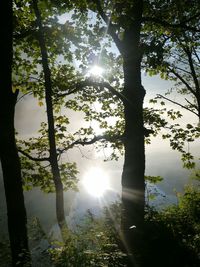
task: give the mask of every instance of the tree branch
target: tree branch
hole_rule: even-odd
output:
[[[81,89],[83,88],[80,86],[80,83],[77,83],[75,87],[75,88],[70,91],[66,92],[67,93],[56,94],[57,97],[63,97],[68,96],[75,93]]]
[[[17,99],[17,103],[26,96],[28,95],[32,95],[34,93],[31,92],[27,92],[25,93]]]
[[[199,64],[200,64],[200,58],[198,54],[198,53],[194,47],[193,48],[194,54],[196,57]]]
[[[95,137],[90,140],[85,139],[83,140],[80,139],[73,142],[65,148],[63,149],[58,149],[58,151],[60,154],[64,152],[64,151],[68,151],[68,150],[73,148],[74,146],[79,145],[83,146],[87,145],[91,145],[97,142],[98,141],[103,140],[111,142],[115,142],[117,139],[123,141],[123,135],[119,135],[111,136],[104,134],[106,135],[93,136]]]
[[[166,21],[164,21],[160,19],[153,17],[143,17],[142,20],[144,22],[152,22],[160,25],[165,27],[172,28],[185,28],[183,29],[195,32],[200,32],[200,29],[197,29],[197,28],[185,25],[185,23],[190,21],[190,20],[183,22],[178,23],[176,24],[172,24]],[[200,14],[198,14],[194,16],[191,18],[193,19],[197,17],[200,16]]]
[[[122,142],[124,142],[125,136],[124,134],[120,135],[116,135],[112,136],[108,135],[104,134],[106,135],[102,135],[94,136],[92,139],[88,140],[86,139],[82,140],[80,139],[73,142],[65,148],[63,149],[58,149],[56,150],[61,154],[66,151],[73,148],[74,146],[79,145],[84,146],[91,145],[101,140],[103,140],[111,142],[116,142],[116,140],[118,140]],[[151,134],[155,132],[154,131],[150,129],[148,129],[144,127],[144,136],[147,137]]]
[[[100,82],[94,81],[90,79],[85,80],[77,84],[75,89],[69,92],[61,94],[57,94],[58,97],[63,97],[69,95],[78,91],[87,86],[90,86],[103,88],[103,87],[108,89],[111,93],[111,94],[116,96],[124,103],[126,103],[132,106],[133,107],[132,103],[120,92],[119,92],[107,82]]]
[[[26,30],[26,31],[19,33],[14,33],[13,36],[14,39],[19,40],[29,36],[35,33],[35,31],[31,30]]]
[[[156,95],[160,98],[162,98],[176,105],[177,105],[186,110],[189,111],[197,116],[199,116],[197,115],[199,114],[194,111],[188,108],[181,104],[166,97],[160,94],[158,94]]]
[[[39,162],[48,161],[49,161],[49,157],[40,158],[34,157],[33,157],[24,151],[18,148],[18,152],[19,152],[31,160]]]
[[[190,92],[194,95],[195,95],[196,98],[196,93],[193,89],[185,80],[184,78],[183,80],[183,77],[173,69],[169,68],[168,69],[183,83],[184,85],[185,83],[185,85]]]
[[[117,96],[122,102],[126,102],[130,104],[131,104],[131,103],[123,94],[119,92],[107,82],[97,82],[89,79],[84,81],[80,84],[81,87],[90,86],[98,87],[102,88],[103,87],[108,89],[111,93],[113,95]]]
[[[181,71],[186,73],[187,74],[192,75],[192,73],[188,71],[176,66],[176,70],[177,69]]]
[[[198,108],[197,105],[196,105],[192,103],[187,99],[185,97],[185,101],[190,105],[191,105],[191,107],[195,108],[198,112]]]
[[[199,83],[197,77],[197,75],[194,67],[191,53],[188,47],[187,49],[186,47],[185,51],[188,57],[189,64],[193,79],[196,89],[196,93],[198,91],[200,94],[200,90]]]
[[[97,10],[104,21],[107,25],[107,30],[108,34],[110,34],[114,41],[117,47],[121,54],[122,52],[123,54],[123,50],[122,43],[117,34],[115,30],[115,27],[114,26],[108,17],[103,10],[102,5],[101,7],[101,2],[98,0],[92,0],[94,4],[95,2],[97,9]]]
[[[104,134],[106,135],[102,135],[96,136],[92,139],[90,140],[77,140],[71,144],[73,144],[73,146],[76,145],[83,145],[81,146],[89,145],[93,144],[98,141],[103,140],[107,141],[114,142],[118,139],[118,140],[123,138],[123,136],[121,135],[111,136]]]

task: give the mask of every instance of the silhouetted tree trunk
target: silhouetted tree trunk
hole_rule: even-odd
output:
[[[56,211],[57,219],[61,232],[63,239],[67,230],[67,226],[65,218],[64,207],[63,189],[63,185],[61,179],[58,163],[57,156],[56,144],[55,139],[54,116],[53,115],[52,92],[51,72],[49,68],[47,51],[44,38],[43,31],[41,15],[37,5],[37,0],[33,0],[33,6],[34,10],[37,20],[37,24],[39,28],[38,39],[41,52],[44,75],[45,83],[44,81],[45,91],[45,95],[47,111],[48,127],[48,134],[50,150],[50,161],[56,193]]]
[[[142,12],[142,1],[135,1],[135,4],[133,8],[133,12],[134,22],[125,30],[123,43],[124,43],[123,65],[124,75],[124,89],[123,94],[131,103],[124,102],[125,128],[125,140],[124,144],[125,150],[125,156],[122,177],[122,208],[123,206],[122,215],[122,230],[127,248],[129,252],[134,254],[134,250],[138,247],[141,241],[141,236],[143,228],[144,216],[145,194],[145,184],[144,180],[145,164],[144,141],[143,108],[143,100],[145,95],[145,91],[141,83],[141,65],[140,36]]]
[[[107,25],[107,33],[111,35],[123,59],[124,83],[123,98],[125,123],[124,142],[125,156],[122,177],[122,226],[121,224],[123,245],[130,255],[131,261],[129,266],[135,266],[134,254],[137,249],[141,247],[140,241],[142,240],[141,236],[143,232],[145,197],[145,184],[144,180],[145,166],[144,139],[143,108],[143,102],[145,94],[145,91],[141,83],[141,69],[142,53],[140,45],[140,39],[142,22],[143,6],[143,0],[137,0],[125,2],[124,5],[130,6],[127,12],[126,16],[131,15],[127,19],[127,25],[124,21],[124,14],[122,14],[122,27],[124,30],[122,36],[119,36],[116,30],[116,25],[104,10],[104,1],[98,0],[88,1],[88,4],[92,2],[96,4],[96,10]],[[117,1],[113,1],[113,7],[117,6]],[[119,0],[119,6],[124,4]]]
[[[0,34],[1,38],[1,56],[0,89],[0,157],[2,168],[7,208],[8,222],[8,228],[10,243],[12,258],[12,265],[14,266],[23,266],[30,261],[28,245],[27,230],[26,226],[27,222],[22,185],[21,170],[20,163],[17,151],[15,140],[14,118],[15,110],[15,105],[17,96],[17,92],[13,93],[12,88],[11,74],[12,72],[12,1],[8,0],[6,1],[1,1],[0,11],[1,9],[1,30]],[[20,264],[16,265],[18,261]]]

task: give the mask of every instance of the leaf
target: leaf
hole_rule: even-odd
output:
[[[15,93],[17,89],[17,86],[13,85],[12,86],[12,92]]]
[[[155,184],[162,181],[163,179],[163,177],[159,176],[145,176],[145,180],[150,182],[151,183]]]
[[[38,104],[40,107],[44,105],[42,101],[38,101]]]

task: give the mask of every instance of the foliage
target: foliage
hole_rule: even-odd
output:
[[[199,247],[200,249],[200,227],[199,223],[200,211],[200,192],[199,187],[187,186],[185,189],[184,194],[179,196],[179,200],[178,205],[165,210],[162,214],[163,215],[163,219],[168,226],[172,229],[172,231],[176,233],[176,237],[181,241],[186,244],[186,246],[192,250],[198,255],[200,252]],[[173,218],[175,222],[171,222]]]
[[[200,225],[199,221],[200,211],[200,192],[199,187],[186,186],[184,193],[178,195],[178,204],[167,207],[160,211],[157,211],[151,208],[147,210],[145,222],[145,238],[146,238],[142,253],[143,261],[147,261],[150,266],[153,262],[153,266],[160,266],[160,262],[162,262],[162,266],[199,266],[200,242]]]
[[[162,181],[164,179],[160,176],[145,176],[145,180],[153,184],[155,184]]]
[[[69,146],[72,141],[74,141],[74,136],[80,136],[84,140],[92,139],[96,135],[95,131],[90,131],[92,123],[95,121],[106,136],[113,140],[115,136],[123,135],[124,129],[123,106],[118,97],[110,92],[105,88],[101,86],[86,86],[83,88],[77,88],[77,84],[84,80],[88,70],[93,64],[100,64],[106,70],[100,82],[107,81],[119,93],[123,94],[123,82],[122,57],[116,52],[111,52],[111,39],[106,35],[107,31],[105,23],[101,20],[96,8],[96,4],[89,1],[79,2],[81,1],[70,1],[66,3],[62,1],[39,1],[39,6],[42,16],[44,26],[45,38],[50,61],[51,72],[53,83],[53,98],[55,111],[59,113],[63,104],[67,110],[70,109],[77,112],[84,113],[84,119],[90,126],[79,130],[68,137],[66,135],[67,127],[60,123],[61,127],[57,135],[57,142],[62,139],[62,147],[58,152]],[[42,101],[44,94],[43,82],[44,76],[41,70],[41,57],[37,41],[37,30],[35,24],[35,20],[30,1],[24,1],[23,4],[17,1],[14,7],[14,51],[13,88],[18,89],[24,93],[30,92],[39,99],[38,105],[42,105]],[[112,3],[106,0],[106,3],[102,3],[102,7],[113,22],[119,36],[123,37],[124,29],[128,26],[129,22],[125,13],[129,15],[131,2],[127,1],[126,3],[119,1]],[[149,127],[155,137],[161,128],[166,126],[166,121],[160,117],[162,111],[150,108],[144,108],[144,118],[145,126]],[[154,56],[163,45],[155,38],[151,40],[145,33],[149,28],[144,26],[143,32],[141,48],[143,48],[148,58]],[[104,139],[102,142],[98,142],[97,149],[109,147],[113,149],[109,159],[118,159],[120,154],[123,154],[123,143],[119,139],[109,145],[109,141]],[[145,0],[144,12],[146,16],[153,8],[152,15],[156,11],[153,2],[150,6]],[[66,13],[66,23],[60,23],[57,16]],[[78,69],[80,73],[72,66],[73,61],[78,63],[81,62]],[[168,111],[170,117],[179,116],[172,111]],[[164,12],[162,0],[157,6],[161,5],[160,11]],[[40,147],[40,152],[36,155],[40,155],[44,153],[44,148]],[[146,136],[146,143],[150,143],[150,138]],[[38,140],[38,147],[41,141]],[[109,10],[114,10],[110,14]],[[188,158],[186,153],[184,158]],[[94,103],[97,103],[98,109]],[[32,146],[32,140],[29,146]],[[73,8],[73,12],[69,12]],[[82,132],[86,134],[78,134]]]
[[[159,266],[184,267],[188,266],[195,267],[199,266],[200,230],[199,218],[200,214],[200,192],[199,187],[187,186],[183,194],[178,194],[178,204],[171,206],[159,211],[149,207],[146,211],[144,229],[144,238],[141,249],[137,253],[140,266]],[[110,206],[104,210],[104,214],[98,218],[94,217],[89,211],[82,225],[77,228],[75,232],[70,235],[66,244],[57,243],[50,251],[53,261],[56,266],[126,266],[126,256],[119,250],[120,238],[119,232],[120,218],[120,211],[121,207],[119,203]]]
[[[195,158],[190,150],[190,143],[197,142],[200,136],[200,127],[194,123],[188,123],[184,124],[179,122],[180,123],[176,122],[182,117],[181,111],[174,109],[161,108],[163,109],[155,108],[155,107],[151,108],[159,112],[159,116],[154,113],[151,116],[155,118],[154,125],[156,125],[156,134],[162,133],[162,139],[169,140],[170,145],[172,149],[180,152],[184,168],[193,169],[196,164],[198,159]],[[150,100],[150,103],[159,106],[165,105],[165,103],[160,96]],[[155,117],[158,116],[158,118]],[[159,125],[160,122],[160,127]]]
[[[11,265],[11,261],[10,248],[9,241],[5,239],[5,240],[0,242],[0,264],[2,267],[6,267]]]
[[[200,135],[200,130],[199,126],[196,126],[189,124],[186,125],[186,129],[182,128],[179,124],[174,124],[169,127],[169,132],[166,134],[162,134],[163,139],[169,139],[170,145],[173,149],[178,151],[182,154],[181,158],[183,162],[183,167],[185,167],[189,169],[193,169],[195,166],[195,159],[189,149],[189,144],[194,141],[199,139]]]
[[[39,186],[43,191],[47,193],[54,192],[55,186],[52,177],[51,168],[49,162],[48,140],[47,133],[47,123],[41,123],[41,128],[38,132],[38,137],[32,137],[27,140],[18,140],[18,149],[23,153],[20,158],[21,160],[24,188],[28,190],[32,189],[32,186]],[[64,190],[71,188],[77,190],[77,186],[76,185],[78,180],[77,177],[78,172],[77,167],[75,162],[64,162],[61,157],[60,153],[58,153],[58,158],[59,168],[63,185]],[[64,116],[56,116],[55,119],[56,124],[55,127],[55,135],[58,149],[57,150],[58,152],[67,149],[70,143],[71,139],[71,135],[68,135],[68,139],[64,137],[67,129],[68,119]],[[35,155],[33,156],[30,158],[31,155]]]
[[[24,94],[32,93],[33,96],[38,98],[38,105],[43,107],[44,89],[44,74],[42,70],[42,65],[40,48],[38,42],[38,31],[33,10],[31,1],[23,1],[14,3],[14,53],[13,84],[14,90],[19,90]],[[51,77],[53,81],[53,92],[55,95],[57,91],[62,92],[63,87],[72,87],[76,81],[73,67],[67,63],[60,64],[56,62],[61,54],[66,61],[72,61],[69,45],[74,41],[72,37],[66,38],[66,28],[58,22],[58,16],[61,9],[56,7],[49,1],[43,2],[39,0],[39,7],[41,11],[45,35],[45,40],[49,57],[49,65],[51,69]],[[34,186],[39,186],[44,192],[53,192],[55,188],[49,164],[45,164],[45,162],[50,162],[48,134],[48,124],[42,121],[37,137],[32,137],[28,140],[24,140],[18,141],[18,147],[22,154],[21,162],[24,186],[26,189],[30,189]],[[77,180],[76,176],[78,172],[75,163],[67,162],[62,162],[60,150],[58,148],[58,158],[61,177],[65,190],[71,188],[76,189],[76,184]],[[57,147],[68,145],[68,140],[64,142],[63,140],[65,136],[69,122],[66,116],[57,115],[60,111],[62,103],[62,99],[54,101],[54,111],[56,115],[54,119],[56,123],[55,128],[55,138],[57,143]],[[62,71],[68,76],[68,79],[63,79]]]
[[[29,219],[28,224],[29,242],[32,241],[32,242],[40,240],[43,238],[46,238],[46,235],[43,229],[42,228],[41,224],[38,217],[31,217],[33,218]]]
[[[57,242],[57,247],[50,249],[50,252],[55,266],[65,267],[76,266],[84,267],[95,266],[125,266],[126,259],[126,255],[120,250],[119,245],[119,235],[115,227],[117,223],[119,228],[120,219],[120,215],[116,213],[120,211],[119,206],[120,205],[116,203],[105,209],[104,213],[101,217],[97,218],[89,211],[85,217],[82,224],[78,226],[75,232],[69,234],[68,238],[65,244],[58,244]]]
[[[192,169],[195,165],[196,160],[189,149],[187,148],[191,142],[198,140],[200,131],[198,123],[200,116],[200,86],[199,81],[200,67],[199,48],[200,50],[199,36],[199,13],[195,11],[199,10],[199,1],[183,1],[179,2],[175,1],[170,1],[170,4],[163,1],[158,1],[151,4],[150,1],[145,1],[150,11],[154,11],[154,18],[158,15],[168,22],[164,24],[160,23],[160,25],[146,24],[146,30],[152,33],[149,36],[149,43],[147,51],[154,49],[155,53],[151,56],[147,57],[146,51],[143,59],[143,66],[148,74],[151,76],[159,74],[161,78],[166,80],[171,81],[172,87],[166,92],[161,92],[152,102],[156,103],[159,99],[162,106],[167,102],[169,102],[183,110],[187,110],[191,115],[196,116],[198,122],[194,125],[190,124],[181,125],[175,124],[165,125],[170,129],[167,133],[162,135],[164,139],[169,139],[170,145],[172,148],[178,150],[181,154],[184,167]],[[176,24],[188,26],[184,30],[180,28],[170,27],[170,23],[176,20]],[[166,110],[169,116],[170,110]],[[172,114],[171,119],[175,116]],[[174,96],[176,100],[173,100]]]
[[[53,6],[57,1],[40,1],[39,3],[44,23],[45,35],[53,82],[54,108],[58,114],[63,104],[66,108],[83,114],[85,121],[89,123],[89,127],[83,127],[74,133],[68,134],[68,119],[63,116],[57,116],[56,135],[56,140],[58,148],[58,159],[75,142],[81,139],[83,143],[94,138],[96,134],[91,126],[93,121],[97,121],[100,128],[104,130],[104,134],[111,140],[117,135],[123,138],[124,128],[123,106],[119,98],[101,85],[91,86],[85,86],[85,88],[77,88],[77,84],[84,80],[89,67],[97,63],[104,66],[106,70],[104,78],[96,81],[101,82],[105,79],[119,93],[123,96],[123,84],[122,57],[110,51],[110,39],[104,37],[107,33],[106,24],[100,18],[95,1],[68,1],[69,5],[59,0],[60,5]],[[35,27],[34,16],[29,1],[24,1],[25,5],[16,4],[15,27],[15,60],[13,86],[14,90],[19,89],[24,93],[30,92],[38,98],[40,106],[44,94],[43,81],[44,77],[41,71],[41,57],[37,41],[37,31]],[[150,75],[160,73],[163,78],[177,81],[177,75],[171,77],[169,73],[169,65],[173,71],[182,58],[182,49],[188,46],[185,42],[181,47],[178,41],[185,39],[179,29],[171,27],[160,27],[155,23],[144,21],[142,28],[140,49],[143,56],[143,66]],[[133,21],[133,17],[130,13],[133,1],[100,1],[105,12],[112,24],[119,40],[124,40],[124,36],[127,29]],[[199,128],[188,125],[186,131],[177,125],[170,126],[170,133],[163,134],[163,138],[170,138],[170,142],[173,149],[177,149],[182,153],[185,166],[190,168],[194,166],[192,155],[183,149],[185,142],[192,142],[194,138],[199,137]],[[161,13],[164,20],[168,23],[180,23],[190,15],[184,0],[185,9],[184,16],[178,12],[175,1],[166,2],[162,1],[144,1],[144,16],[149,16],[155,18],[155,13]],[[22,157],[22,163],[26,170],[25,179],[28,184],[39,185],[48,192],[53,192],[49,168],[37,161],[34,167]],[[40,136],[27,141],[22,141],[21,148],[24,152],[33,154],[40,160],[43,156],[48,158],[47,133],[46,123],[43,123],[40,132]],[[150,130],[156,135],[161,128],[168,126],[165,119],[160,116],[167,110],[149,109],[145,108],[144,113],[145,126],[150,126]],[[65,176],[63,177],[66,188],[73,185],[77,171],[74,163],[66,163],[59,166]],[[72,237],[68,237],[71,248],[66,243],[66,248],[61,256],[56,254],[58,261],[68,257],[67,253],[71,253],[73,263],[73,255],[77,254],[76,245],[81,243]],[[123,154],[123,139],[111,142],[113,152],[110,159],[118,159],[117,151]],[[72,7],[75,8],[71,18],[66,20],[64,24],[59,23],[56,16],[65,10],[69,11]],[[168,110],[166,115],[173,120],[181,116],[180,112]],[[82,73],[77,73],[72,66],[73,60],[80,61],[79,69]],[[20,39],[20,35],[27,30],[32,32],[23,39]],[[102,140],[102,147],[108,147],[108,140]],[[100,235],[100,239],[107,243],[106,235]],[[93,260],[93,255],[91,251],[88,255],[88,260]],[[57,63],[60,56],[66,61]],[[100,105],[99,111],[95,107],[94,102]],[[150,142],[150,138],[146,138],[146,143]],[[175,59],[170,66],[173,55]],[[112,117],[114,123],[109,123]],[[190,34],[185,36],[190,39]],[[179,55],[174,55],[177,50]],[[185,92],[183,87],[180,92]],[[102,261],[103,256],[99,253]],[[184,74],[186,80],[188,75]],[[97,80],[92,77],[92,81]],[[164,105],[162,100],[161,105]]]

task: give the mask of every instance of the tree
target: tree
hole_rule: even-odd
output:
[[[132,245],[133,233],[139,233],[144,219],[144,194],[145,190],[144,177],[145,160],[144,159],[144,141],[143,108],[142,109],[145,91],[141,83],[141,62],[140,41],[141,21],[142,19],[143,1],[136,1],[129,6],[127,5],[114,3],[114,9],[117,10],[116,15],[110,17],[114,18],[114,25],[104,8],[110,9],[110,3],[106,6],[107,2],[103,3],[100,1],[92,1],[92,5],[90,8],[96,12],[101,17],[108,27],[107,31],[112,37],[123,59],[124,81],[124,88],[122,92],[123,98],[125,125],[123,137],[124,144],[125,158],[122,179],[122,191],[123,213],[122,217],[123,221],[123,229],[124,239],[126,243],[126,248],[130,253]],[[124,15],[120,18],[119,11],[120,7],[123,8],[123,11],[130,19],[127,26],[124,20]],[[118,26],[123,28],[122,38],[120,40],[117,30]],[[138,237],[134,238],[134,242],[138,242],[142,239]],[[120,19],[122,20],[122,24],[117,26]],[[137,226],[136,231],[135,231],[130,228]]]
[[[186,20],[187,12],[188,8],[191,15],[191,17],[187,24],[194,28],[197,30],[192,31],[188,29],[182,30],[178,28],[173,30],[167,29],[166,31],[162,30],[162,25],[160,33],[158,30],[159,41],[161,45],[160,62],[157,66],[153,65],[153,61],[149,60],[148,62],[148,69],[151,74],[155,74],[160,73],[161,77],[165,79],[170,79],[175,82],[175,88],[177,92],[188,97],[184,99],[185,103],[176,102],[176,101],[172,102],[193,113],[199,118],[200,102],[200,88],[198,79],[199,75],[199,67],[200,63],[199,56],[199,13],[194,11],[199,9],[199,1],[192,1],[187,8],[185,6],[186,2],[180,3],[175,3],[175,7],[178,20],[182,21]],[[159,44],[156,48],[159,49]],[[163,97],[161,94],[159,97]],[[165,100],[169,100],[166,97]]]
[[[37,0],[33,0],[33,8],[35,13],[36,19],[36,24],[39,29],[38,36],[38,40],[41,52],[42,61],[42,65],[44,73],[44,77],[45,83],[44,81],[45,91],[45,97],[47,109],[48,130],[49,146],[50,147],[49,154],[50,154],[49,159],[51,166],[53,178],[55,184],[56,194],[56,213],[59,227],[60,227],[63,238],[67,230],[67,226],[65,218],[64,208],[63,191],[63,185],[61,179],[60,172],[58,164],[57,155],[56,143],[55,138],[54,117],[53,113],[52,94],[52,88],[51,73],[49,68],[48,57],[44,37],[42,21],[41,17],[40,12],[37,5]]]
[[[116,1],[115,2],[94,0],[84,3],[77,1],[75,7],[80,10],[80,17],[83,16],[84,10],[88,8],[97,14],[97,18],[101,18],[101,23],[97,23],[96,27],[100,27],[103,23],[106,24],[106,31],[112,38],[119,51],[123,61],[124,87],[122,94],[127,101],[123,101],[125,126],[123,137],[125,156],[122,178],[122,198],[123,206],[122,225],[123,233],[128,249],[132,252],[134,247],[138,247],[142,237],[138,233],[142,233],[144,217],[145,192],[144,179],[145,164],[144,145],[143,100],[145,95],[145,91],[141,82],[141,62],[145,60],[145,56],[155,62],[154,67],[157,67],[163,51],[158,49],[159,40],[156,37],[156,30],[161,27],[161,31],[170,30],[182,29],[190,31],[196,31],[196,28],[191,26],[189,22],[193,23],[191,19],[200,17],[198,11],[192,16],[190,12],[190,6],[186,6],[185,0],[183,5],[187,11],[185,11],[185,17],[178,18],[177,13],[177,6],[175,1],[168,3],[161,1]],[[158,60],[155,60],[157,56]]]
[[[62,153],[76,145],[84,143],[78,140],[74,141],[72,137],[67,138],[64,133],[69,122],[66,116],[57,115],[60,111],[62,100],[55,101],[54,95],[60,88],[62,84],[61,76],[58,72],[62,70],[69,73],[68,81],[63,83],[68,87],[75,82],[70,80],[75,77],[73,73],[74,69],[68,64],[57,64],[56,62],[58,55],[63,54],[71,62],[70,53],[66,48],[65,38],[61,38],[67,32],[56,20],[51,18],[52,14],[56,16],[57,14],[52,13],[53,8],[50,3],[40,4],[38,8],[38,1],[33,1],[29,6],[29,1],[22,3],[16,3],[15,10],[15,55],[16,63],[14,67],[14,78],[13,87],[18,88],[23,93],[30,93],[39,98],[39,105],[43,105],[42,100],[45,98],[47,110],[47,123],[41,123],[40,136],[36,138],[30,138],[29,142],[24,140],[18,143],[18,151],[25,156],[21,158],[25,188],[29,188],[33,185],[39,186],[46,192],[56,192],[56,215],[63,239],[65,239],[68,228],[65,219],[63,189],[74,188],[77,181],[76,177],[77,171],[75,163],[60,163],[59,161]],[[46,161],[50,163],[51,170],[42,163]],[[31,42],[32,44],[31,50],[27,49],[27,45]],[[42,70],[38,68],[38,64],[42,64]],[[27,23],[24,29],[24,21],[25,17]],[[25,157],[36,163],[31,163]],[[52,185],[52,176],[54,185]],[[35,152],[34,156],[30,155]],[[58,14],[60,9],[57,9]],[[65,136],[65,143],[63,140]]]
[[[183,28],[195,32],[195,28],[187,24],[191,21],[189,10],[186,18],[179,20],[174,11],[175,1],[168,3],[164,1],[155,2],[153,1],[115,1],[117,2],[93,0],[95,1],[76,1],[70,2],[72,8],[74,8],[74,15],[72,19],[82,18],[83,33],[87,34],[89,32],[88,27],[94,29],[95,33],[105,28],[106,24],[106,31],[113,39],[120,53],[119,60],[123,70],[123,74],[124,82],[120,89],[123,87],[123,89],[114,93],[115,97],[119,97],[123,104],[124,114],[124,122],[120,125],[124,132],[119,138],[124,144],[125,158],[122,179],[122,187],[123,217],[122,229],[128,252],[133,252],[134,247],[139,247],[142,240],[141,236],[143,229],[145,196],[144,169],[145,171],[144,137],[145,133],[144,129],[143,114],[143,100],[145,91],[141,83],[141,63],[145,61],[145,56],[152,61],[159,55],[158,60],[162,58],[162,50],[158,49],[157,43],[159,44],[155,30],[154,25],[162,25],[162,31],[168,29],[174,30]],[[87,25],[87,10],[89,9],[96,13],[97,21],[91,25]],[[77,58],[84,61],[88,51],[84,51],[81,59],[81,52],[77,53]],[[102,84],[93,84],[92,87],[97,87],[102,91]],[[64,9],[65,2],[62,1],[58,3]],[[155,11],[159,12],[162,16],[162,21],[159,17]],[[72,25],[67,23],[64,26],[68,27]],[[157,60],[154,68],[160,63]],[[78,22],[79,28],[81,28],[80,22]],[[103,83],[103,89],[107,85]],[[58,4],[57,0],[52,2]],[[88,40],[91,40],[91,36],[89,36]],[[71,105],[75,104],[71,100]],[[174,14],[169,16],[165,14]],[[198,17],[198,13],[194,16]]]
[[[6,199],[8,219],[8,227],[12,260],[12,265],[15,266],[28,266],[30,259],[28,244],[27,230],[26,226],[27,222],[22,185],[22,181],[20,163],[16,146],[15,139],[14,119],[16,99],[17,99],[18,91],[14,92],[12,90],[12,83],[11,79],[12,69],[12,1],[6,1],[6,3],[1,5],[2,12],[9,18],[6,25],[4,24],[3,15],[1,15],[1,26],[1,35],[2,40],[1,45],[1,50],[3,54],[1,61],[2,70],[0,74],[1,87],[0,94],[0,124],[1,128],[0,139],[0,159],[3,172],[3,176]]]
[[[188,25],[197,29],[193,31],[189,30],[173,29],[162,30],[162,25],[160,31],[157,31],[157,39],[159,35],[159,42],[156,49],[160,50],[160,54],[159,64],[155,65],[156,59],[152,60],[151,57],[147,62],[147,71],[151,75],[160,74],[161,78],[173,81],[174,85],[164,96],[163,93],[158,94],[155,100],[156,103],[160,99],[162,106],[167,101],[182,109],[187,111],[196,116],[199,122],[200,102],[200,96],[199,73],[200,69],[199,52],[199,12],[195,13],[194,10],[198,10],[199,2],[193,1],[185,8],[185,2],[181,3],[175,3],[175,8],[179,21],[185,21],[188,9],[191,14],[191,20],[188,20]],[[195,162],[194,157],[188,148],[188,144],[198,139],[200,134],[199,124],[187,123],[185,126],[177,124],[172,125],[168,124],[169,131],[162,136],[169,139],[171,147],[181,152],[183,164],[184,167],[191,168],[195,167]],[[167,95],[174,94],[180,94],[179,100],[174,100]]]

